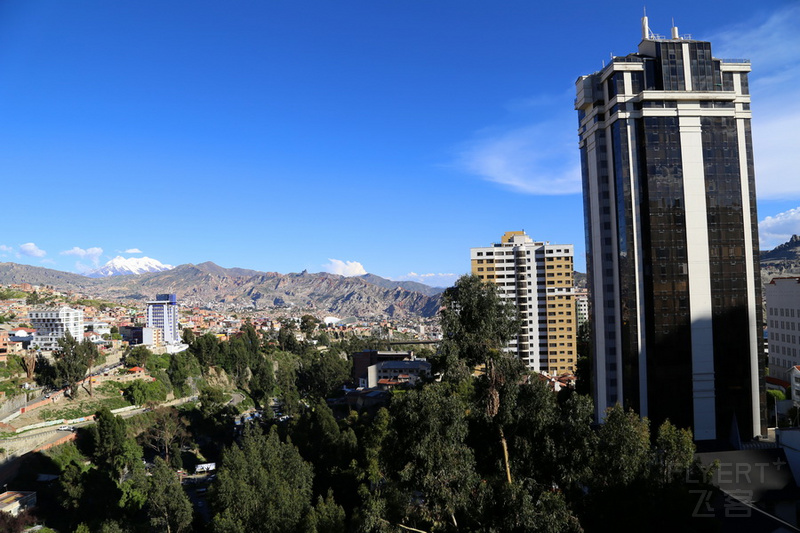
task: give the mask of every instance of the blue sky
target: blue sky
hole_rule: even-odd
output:
[[[5,184],[0,259],[81,273],[114,257],[151,257],[172,265],[212,261],[222,266],[281,272],[369,273],[445,286],[469,269],[469,248],[497,242],[505,231],[523,229],[537,240],[575,244],[577,269],[584,270],[585,255],[574,101],[574,80],[599,69],[610,56],[635,52],[641,37],[642,2],[557,2],[448,0],[425,2],[239,0],[228,2],[139,0],[119,1],[6,0],[0,3],[0,173]],[[682,33],[711,42],[715,57],[752,59],[751,92],[762,248],[772,248],[800,230],[800,146],[794,133],[800,120],[800,2],[678,1],[646,5],[652,31],[669,35],[672,18]]]

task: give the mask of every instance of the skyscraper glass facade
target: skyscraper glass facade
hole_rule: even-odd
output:
[[[676,29],[671,39],[653,36],[647,28],[637,53],[614,59],[604,70],[578,79],[576,106],[578,112],[594,348],[594,390],[599,420],[607,408],[619,402],[659,423],[667,418],[680,426],[693,428],[697,440],[739,441],[763,433],[763,357],[760,353],[761,314],[756,209],[748,83],[749,63],[743,60],[727,61],[713,58],[710,43],[677,36]]]

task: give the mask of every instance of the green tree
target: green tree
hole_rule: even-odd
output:
[[[510,339],[519,332],[519,323],[516,308],[501,298],[495,284],[485,282],[475,275],[467,275],[459,278],[454,286],[446,290],[442,299],[441,323],[443,338],[440,349],[445,379],[454,380],[464,380],[471,370],[480,365],[485,369],[481,379],[484,384],[482,409],[498,434],[503,454],[503,461],[508,483],[512,482],[507,443],[504,431],[504,419],[508,418],[508,409],[503,407],[513,404],[513,395],[505,399],[501,393],[504,388],[514,387],[521,377],[522,368],[518,360],[511,360],[506,352],[502,351]]]
[[[458,529],[458,514],[466,512],[471,503],[471,498],[478,486],[473,452],[466,444],[468,426],[466,416],[468,406],[447,384],[431,384],[419,390],[412,390],[393,401],[390,444],[384,447],[393,477],[407,504],[402,515],[408,516],[412,527],[423,527],[431,531],[447,530],[449,524]]]
[[[257,427],[248,426],[242,438],[241,446],[235,445],[225,450],[213,491],[213,509],[212,531],[219,533],[260,531],[267,533],[295,533],[300,529],[310,511],[312,491],[312,466],[303,460],[295,447],[289,443],[281,442],[274,428],[268,435],[263,435]]]
[[[332,491],[329,491],[325,498],[319,495],[315,505],[309,513],[305,529],[307,533],[345,533],[346,529],[345,512],[343,508],[335,502]]]
[[[707,479],[694,462],[694,447],[690,431],[675,428],[668,420],[660,426],[654,444],[650,443],[649,421],[617,405],[607,411],[605,422],[598,432],[597,452],[592,461],[592,472],[587,485],[589,493],[576,504],[581,510],[582,524],[587,531],[603,531],[611,519],[615,521],[615,531],[640,531],[642,522],[657,525],[653,530],[666,531],[697,530],[697,518],[693,516],[697,502],[697,489],[710,490]],[[693,483],[687,484],[686,479],[693,479]]]
[[[262,406],[266,406],[273,393],[275,386],[275,378],[272,360],[264,356],[258,356],[253,368],[251,368],[252,374],[249,383],[249,391],[251,396],[255,402]]]
[[[89,367],[85,350],[79,342],[66,330],[65,336],[57,340],[59,347],[55,355],[55,360],[54,369],[56,382],[64,384],[69,388],[73,397],[77,395],[77,383],[84,378]]]
[[[185,397],[192,391],[188,381],[190,377],[199,376],[201,372],[198,361],[190,351],[184,351],[172,355],[169,362],[169,366],[167,372],[176,397]],[[213,341],[216,342],[216,337]]]
[[[213,386],[205,386],[200,391],[198,398],[201,405],[201,410],[205,418],[214,418],[223,408],[227,400],[226,396],[222,388]]]
[[[354,432],[349,426],[341,429],[330,408],[324,400],[319,400],[312,408],[305,411],[299,418],[292,434],[293,440],[297,442],[299,451],[304,458],[314,464],[316,472],[314,483],[315,494],[322,495],[331,489],[343,499],[356,492],[356,479],[351,467],[357,456],[358,441]]]
[[[49,359],[40,354],[36,355],[36,362],[34,366],[35,370],[35,379],[38,384],[47,387],[54,388],[59,388],[64,384],[58,381],[58,377],[56,373],[56,367]]]
[[[258,355],[258,346],[255,347],[256,352],[252,354],[251,349],[254,347],[242,336],[238,336],[223,344],[222,355],[220,363],[224,369],[235,381],[239,387],[246,386],[246,381],[250,373],[250,365],[255,363],[255,359]]]
[[[99,529],[98,528],[98,533],[126,533],[127,530],[118,522],[114,520],[109,519],[102,522]]]
[[[103,356],[100,353],[97,345],[85,338],[79,345],[80,355],[81,359],[85,362],[87,368],[84,372],[84,374],[89,371],[97,364],[104,360]],[[89,387],[89,392],[90,396],[93,396],[93,379],[88,379]]]
[[[442,308],[440,315],[443,337],[440,347],[440,358],[446,378],[462,379],[476,366],[485,364],[520,331],[516,308],[506,302],[500,297],[495,284],[487,283],[474,275],[467,275],[459,278],[454,286],[445,290],[442,299]]]
[[[381,459],[384,449],[385,443],[389,435],[390,425],[390,417],[389,412],[385,407],[381,407],[376,413],[370,425],[365,430],[362,437],[363,445],[360,452],[363,454],[361,471],[363,479],[371,486],[376,486],[386,475],[384,469],[384,463]]]
[[[331,341],[330,337],[327,332],[323,331],[322,331],[317,335],[316,339],[318,344],[322,346],[329,346],[331,345]]]
[[[132,405],[145,405],[152,402],[163,402],[166,398],[167,391],[163,384],[158,381],[147,381],[140,379],[136,379],[125,386],[124,391],[125,397],[130,401]]]
[[[172,407],[162,407],[153,411],[153,423],[144,431],[144,437],[145,443],[159,454],[163,456],[167,464],[171,464],[171,456],[175,450],[179,450],[181,445],[188,436],[187,425],[181,417],[176,409]]]
[[[658,429],[655,445],[655,465],[657,469],[655,476],[656,480],[662,484],[666,484],[684,480],[694,464],[694,457],[696,450],[693,440],[693,436],[691,430],[678,428],[666,419]]]
[[[300,331],[305,334],[307,338],[311,337],[316,329],[319,322],[314,316],[306,314],[301,317],[300,327]]]
[[[191,346],[195,339],[195,335],[192,329],[188,328],[183,328],[181,334],[182,342],[187,345]]]
[[[768,411],[774,413],[775,406],[778,401],[782,401],[786,399],[786,394],[782,391],[773,389],[769,389],[765,392],[767,393],[767,399]]]
[[[26,304],[29,306],[33,306],[42,304],[46,302],[47,298],[41,296],[37,291],[33,291],[26,299]]]
[[[625,411],[619,403],[606,411],[606,417],[599,431],[597,453],[594,458],[593,469],[593,485],[598,488],[625,485],[629,485],[639,478],[643,477],[649,468],[650,450],[650,438],[649,419],[641,418],[632,410]]]
[[[59,496],[58,500],[60,505],[69,516],[70,520],[76,518],[81,507],[85,491],[83,475],[83,468],[78,464],[74,462],[69,462],[62,470],[59,480]]]
[[[192,509],[191,504],[174,471],[160,457],[156,457],[151,473],[146,507],[151,526],[157,531],[164,531],[168,533],[179,533],[190,530],[192,519]]]
[[[207,333],[194,339],[190,346],[189,351],[195,358],[203,369],[217,365],[220,359],[222,352],[222,347],[218,338],[211,333]],[[173,384],[177,383],[173,380]]]
[[[298,354],[302,353],[303,347],[301,343],[295,337],[293,322],[288,322],[287,325],[281,327],[278,333],[278,343],[280,350]]]
[[[558,395],[558,410],[551,433],[554,455],[551,465],[554,471],[553,477],[557,485],[572,498],[579,499],[583,497],[583,491],[592,475],[591,465],[597,445],[597,434],[592,428],[594,412],[594,406],[591,398],[566,389]]]
[[[126,366],[131,367],[139,366],[148,368],[148,360],[153,356],[153,352],[144,345],[137,345],[130,350],[125,356],[125,362]]]
[[[288,353],[283,353],[278,359],[278,368],[275,375],[276,385],[277,390],[283,403],[285,413],[289,415],[294,415],[298,413],[300,397],[297,385],[298,361],[295,355]]]
[[[142,454],[141,449],[127,433],[127,426],[125,420],[111,413],[107,407],[103,407],[95,415],[95,423],[92,427],[91,432],[94,448],[93,455],[93,461],[102,471],[106,472],[120,483],[135,466],[140,464]]]
[[[316,398],[326,398],[330,396],[351,379],[352,363],[349,359],[343,359],[336,350],[329,350],[325,352],[313,352],[305,361],[297,376],[298,388],[306,395]]]
[[[253,357],[257,356],[260,352],[262,342],[259,334],[254,327],[249,319],[247,319],[240,329],[241,332],[240,337],[245,345],[249,354]]]

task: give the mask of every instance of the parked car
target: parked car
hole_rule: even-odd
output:
[[[70,431],[70,432],[74,431],[75,428],[72,426],[66,425],[62,425],[57,428],[58,431]]]

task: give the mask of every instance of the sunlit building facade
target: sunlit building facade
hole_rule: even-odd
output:
[[[594,395],[598,417],[618,402],[659,424],[667,418],[679,426],[693,428],[695,439],[736,443],[767,432],[762,424],[764,359],[761,353],[761,292],[759,280],[757,220],[747,60],[722,60],[713,57],[710,43],[679,35],[675,27],[670,38],[652,34],[645,16],[638,53],[613,58],[601,71],[578,79],[575,106],[578,112],[587,245],[587,263],[593,331]]]
[[[161,331],[160,339],[163,343],[173,345],[180,343],[180,332],[178,320],[178,308],[176,294],[157,294],[155,301],[147,301],[147,308],[146,327],[156,329]]]
[[[532,239],[521,230],[504,233],[501,242],[491,246],[471,249],[471,272],[482,279],[496,284],[503,299],[517,307],[521,321],[521,328],[518,336],[509,343],[508,350],[516,354],[530,369],[556,375],[574,373],[577,354],[576,341],[577,326],[574,293],[574,249],[573,245],[558,245]]]
[[[64,306],[56,308],[35,308],[28,312],[28,321],[36,331],[33,338],[32,346],[46,350],[58,350],[58,340],[66,336],[67,332],[79,342],[83,340],[84,326],[84,314],[82,310]]]

